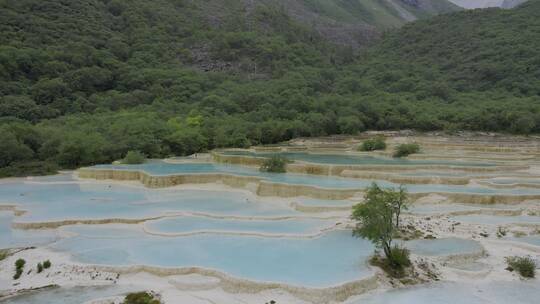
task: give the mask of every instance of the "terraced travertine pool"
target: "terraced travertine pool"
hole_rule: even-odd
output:
[[[208,163],[169,163],[161,161],[154,161],[140,165],[103,165],[92,167],[96,169],[106,169],[136,171],[141,171],[146,172],[151,175],[180,175],[189,174],[222,173],[237,175],[258,177],[271,182],[296,185],[306,185],[324,188],[347,189],[363,189],[371,185],[374,181],[383,187],[392,187],[396,188],[400,185],[382,180],[374,180],[328,176],[301,174],[293,174],[289,173],[283,174],[268,173],[262,172],[256,169],[237,165],[227,165]],[[467,185],[423,184],[418,185],[417,184],[406,185],[409,192],[416,193],[444,192],[449,193],[488,194],[523,195],[540,195],[540,188],[536,189],[532,188],[519,188],[501,189],[484,186],[475,185],[471,186]]]
[[[332,154],[321,154],[301,152],[283,152],[275,153],[259,152],[235,150],[218,152],[225,155],[237,156],[260,157],[270,157],[274,155],[280,155],[288,159],[298,161],[323,164],[348,165],[433,165],[465,166],[486,167],[497,165],[489,162],[471,162],[459,161],[437,160],[412,160],[404,158],[399,158],[379,157],[364,155]]]
[[[218,274],[220,278],[243,279],[255,284],[269,282],[313,289],[341,286],[345,283],[373,277],[374,270],[367,262],[374,249],[372,242],[352,237],[348,208],[362,200],[358,192],[353,198],[331,200],[306,197],[259,197],[251,185],[230,187],[214,184],[201,185],[189,184],[178,187],[152,189],[141,184],[76,178],[76,174],[67,173],[54,176],[0,180],[0,205],[10,205],[27,212],[16,216],[12,211],[0,211],[0,248],[36,246],[71,256],[71,262],[86,265],[124,267],[140,265],[179,270],[195,267]],[[280,174],[264,173],[252,167],[198,162],[184,158],[180,164],[157,160],[138,165],[99,165],[91,168],[99,170],[140,170],[156,176],[218,173],[254,177],[278,184],[313,186],[337,191],[346,189],[363,190],[374,181],[383,187],[399,187],[396,183],[379,180],[303,174]],[[486,226],[522,224],[540,224],[537,216],[487,216],[481,215],[449,216],[452,212],[485,211],[510,211],[517,214],[525,204],[510,205],[502,204],[476,205],[461,201],[433,202],[429,199],[421,204],[413,205],[406,216],[429,217],[433,214],[444,214],[448,222],[454,220]],[[454,161],[394,159],[368,156],[297,153],[287,153],[288,158],[322,164],[387,165],[407,165],[412,169],[398,174],[405,176],[432,176],[435,172],[442,176],[460,176],[461,172],[415,170],[414,166],[427,164],[480,167],[493,167],[495,163]],[[480,242],[466,238],[445,236],[434,240],[413,240],[402,243],[416,256],[432,259],[444,259],[454,255],[476,256],[485,249]],[[444,303],[447,295],[445,288],[454,292],[469,293],[475,304],[478,294],[460,286],[445,284],[390,292],[376,297],[367,297],[358,302],[353,298],[350,303],[396,303],[428,303],[422,300],[431,299],[430,303]],[[540,195],[540,188],[493,187],[471,183],[467,185],[430,184],[414,184],[404,185],[410,193],[457,193],[500,196],[521,195]],[[5,303],[81,303],[89,299],[121,293],[119,289],[62,289],[40,293],[42,298],[33,295],[13,299]],[[498,241],[521,242],[535,248],[540,246],[535,235],[515,238],[508,236]],[[533,295],[527,284],[517,284],[516,288]],[[86,225],[73,225],[69,220],[82,220]],[[22,229],[49,225],[50,229]],[[536,181],[538,177],[530,176],[526,181]],[[62,302],[50,302],[56,297],[62,298]],[[239,155],[264,156],[260,153]],[[497,177],[499,173],[495,171],[488,174]],[[123,220],[134,220],[129,225]],[[433,296],[437,292],[445,296]]]
[[[0,302],[6,304],[69,304],[80,304],[87,303],[88,301],[112,297],[122,295],[134,291],[144,290],[144,287],[140,287],[132,286],[128,287],[124,286],[98,286],[94,287],[82,287],[60,288],[51,288],[43,291],[35,292],[1,301]]]
[[[500,281],[491,283],[480,282],[472,284],[465,284],[457,282],[432,284],[425,286],[406,288],[394,290],[380,294],[365,295],[346,303],[351,304],[454,304],[458,303],[475,304],[505,304],[509,303],[520,304],[527,304],[534,303],[540,296],[540,290],[536,282],[511,282]]]
[[[34,246],[47,244],[57,239],[56,233],[54,231],[46,230],[30,231],[15,229],[11,227],[14,217],[11,212],[0,211],[0,249]]]

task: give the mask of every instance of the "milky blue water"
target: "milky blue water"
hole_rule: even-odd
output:
[[[9,304],[82,304],[92,300],[116,296],[123,295],[129,292],[144,290],[146,289],[142,288],[138,289],[136,286],[129,287],[112,285],[114,286],[88,287],[58,288],[54,288],[31,293],[12,298],[4,301],[0,301],[0,303]]]
[[[94,168],[124,170],[141,170],[153,175],[189,174],[192,173],[224,173],[259,177],[272,182],[289,184],[308,185],[326,188],[347,189],[363,189],[369,186],[375,181],[382,187],[398,187],[398,184],[380,180],[373,180],[314,175],[302,174],[292,174],[288,173],[284,174],[265,173],[255,169],[237,165],[225,165],[206,163],[189,163],[173,164],[160,161],[154,161],[139,165],[101,165]],[[421,185],[405,185],[410,193],[440,192],[455,193],[488,194],[500,194],[513,195],[536,194],[540,195],[540,189],[521,188],[511,189],[497,189],[479,186],[449,185],[427,184]]]
[[[540,290],[538,280],[520,281],[477,283],[439,283],[408,288],[392,290],[388,292],[364,295],[347,302],[349,304],[506,304],[510,303],[515,304],[537,304],[540,297]]]
[[[24,230],[12,229],[11,225],[14,217],[10,212],[6,212],[0,211],[0,249],[22,247],[43,245],[51,242],[56,239],[56,235],[55,231],[47,230]]]
[[[452,218],[453,220],[465,223],[489,224],[496,225],[501,225],[518,223],[533,224],[540,224],[540,216],[505,216],[483,215],[468,215],[464,216],[457,216]]]
[[[338,207],[351,206],[359,202],[357,201],[359,200],[332,200],[316,199],[312,198],[298,197],[299,198],[294,198],[293,201],[301,205],[316,207],[322,206],[327,207]]]
[[[348,165],[442,165],[465,166],[492,166],[495,164],[484,162],[464,162],[444,160],[412,160],[404,158],[398,158],[378,157],[363,155],[324,154],[320,154],[301,152],[286,152],[274,153],[262,152],[242,151],[237,150],[233,151],[223,151],[222,154],[227,155],[233,155],[257,157],[270,157],[274,155],[280,155],[285,157],[288,159],[314,163]]]
[[[518,242],[522,242],[537,246],[540,246],[540,235],[530,235],[532,236],[516,237],[512,237],[511,240],[514,241]]]
[[[442,239],[436,239],[430,240],[426,239],[414,240],[404,242],[405,247],[415,254],[431,256],[443,256],[461,254],[471,254],[476,253],[482,250],[482,246],[477,241],[457,238],[444,238]]]
[[[371,181],[365,180],[334,177],[309,175],[305,174],[281,174],[261,172],[257,169],[236,165],[228,165],[208,163],[183,163],[177,164],[158,161],[154,161],[138,165],[100,165],[93,167],[100,169],[133,170],[140,170],[156,176],[179,174],[188,174],[223,173],[244,176],[250,176],[262,178],[266,180],[278,183],[305,185],[310,185],[328,188],[363,188],[369,186]],[[382,181],[380,183],[386,186],[392,186],[392,184]]]
[[[540,178],[535,178],[537,179],[531,178],[495,178],[497,179],[493,179],[487,180],[487,181],[494,184],[506,185],[517,184],[540,184]]]
[[[492,209],[511,210],[515,210],[521,208],[519,205],[506,205],[502,204],[484,205],[455,204],[413,204],[408,208],[407,212],[418,214],[435,214],[455,212],[464,211],[469,211],[486,209],[488,210]]]
[[[190,217],[176,217],[147,222],[145,226],[154,232],[175,233],[186,233],[200,231],[214,232],[219,231],[251,233],[261,233],[279,235],[283,234],[287,235],[312,234],[317,233],[324,229],[335,225],[335,221],[330,220],[308,219],[269,220],[242,220],[218,219],[203,217]]]
[[[222,214],[259,216],[288,215],[298,213],[289,207],[260,201],[242,193],[219,191],[152,189],[104,183],[29,183],[25,181],[19,180],[7,183],[0,183],[0,202],[7,202],[18,205],[29,212],[15,220],[22,222],[63,220],[70,219],[138,218],[144,218],[162,215],[168,212],[196,212]]]
[[[369,241],[353,238],[350,231],[336,231],[315,239],[273,238],[238,236],[204,235],[185,237],[169,237],[151,236],[127,226],[88,226],[77,226],[65,228],[81,235],[63,240],[53,245],[53,249],[71,252],[78,261],[86,263],[101,264],[126,265],[142,264],[166,267],[184,267],[197,266],[222,271],[234,276],[259,281],[269,281],[316,287],[330,286],[368,276],[372,273],[367,266],[366,261],[373,252],[373,246]]]

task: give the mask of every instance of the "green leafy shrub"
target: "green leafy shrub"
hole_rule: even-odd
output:
[[[367,151],[384,150],[386,149],[386,145],[385,138],[381,136],[376,137],[365,140],[359,148],[360,151]]]
[[[51,263],[49,260],[47,260],[43,262],[43,268],[46,269],[50,268],[52,264]]]
[[[43,267],[42,263],[38,263],[37,266],[37,273],[41,273],[43,271]]]
[[[138,292],[134,293],[131,293],[126,296],[124,300],[123,304],[161,304],[161,301],[157,299],[151,294],[147,292]]]
[[[410,255],[410,251],[406,248],[395,245],[390,252],[390,253],[387,258],[392,267],[396,269],[400,269],[411,266]]]
[[[16,259],[15,265],[16,271],[14,276],[12,278],[16,280],[19,279],[22,274],[24,267],[26,263],[27,262],[23,259],[18,259],[17,261]]]
[[[513,256],[515,257],[506,257],[506,261],[508,265],[507,270],[512,271],[516,270],[522,277],[529,278],[535,278],[536,265],[535,261],[529,257],[519,257]]]
[[[128,151],[126,155],[122,161],[122,163],[127,164],[140,164],[144,163],[146,158],[145,155],[138,151]]]
[[[394,245],[388,255],[384,256],[384,257],[377,254],[373,256],[370,260],[371,265],[379,267],[387,273],[390,277],[397,278],[402,278],[406,276],[406,268],[410,266],[411,262],[409,257],[410,253],[408,249]]]
[[[412,154],[418,153],[420,150],[420,146],[416,143],[413,143],[409,144],[401,144],[397,146],[395,151],[393,155],[393,157],[399,158],[401,157],[405,157]]]
[[[24,266],[26,263],[27,262],[23,259],[17,259],[15,263],[16,269],[20,269],[24,268]]]
[[[279,155],[275,155],[270,158],[266,159],[263,163],[260,168],[260,171],[264,172],[281,173],[285,173],[286,171],[286,166],[289,161],[288,159],[282,156]]]

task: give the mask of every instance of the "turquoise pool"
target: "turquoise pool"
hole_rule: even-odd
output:
[[[398,187],[398,184],[392,183],[386,181],[336,177],[302,174],[292,174],[288,173],[284,174],[265,173],[255,169],[237,165],[225,165],[206,163],[193,163],[173,164],[160,161],[155,161],[139,165],[101,165],[93,167],[100,169],[131,170],[141,170],[153,175],[166,175],[179,174],[202,173],[224,173],[259,177],[271,182],[300,185],[307,185],[325,188],[346,189],[363,189],[376,182],[383,187]],[[509,195],[532,194],[540,194],[540,189],[498,189],[481,186],[447,185],[431,184],[418,185],[405,185],[410,193],[416,193],[438,192],[457,193],[486,194],[505,194]]]
[[[194,232],[217,232],[221,231],[243,233],[261,233],[275,235],[292,235],[313,234],[318,233],[322,230],[331,227],[335,226],[335,221],[330,220],[308,219],[299,219],[301,218],[282,220],[241,220],[221,219],[187,216],[189,217],[176,217],[147,222],[145,226],[153,232],[173,234],[178,234]]]
[[[453,220],[465,223],[484,224],[497,225],[514,224],[518,224],[522,223],[527,224],[540,224],[540,216],[505,216],[483,215],[467,215],[465,216],[457,216],[452,218]]]
[[[10,202],[10,204],[18,204],[20,208],[30,211],[22,216],[15,219],[19,222],[54,221],[69,219],[139,218],[153,217],[172,212],[194,212],[226,215],[265,216],[273,216],[292,215],[298,213],[287,205],[268,202],[262,202],[252,196],[237,192],[192,190],[154,189],[96,182],[72,183],[28,183],[22,180],[5,183],[0,183],[0,201]]]
[[[517,281],[481,283],[438,283],[408,288],[392,290],[385,293],[367,294],[346,302],[349,304],[506,304],[510,303],[515,304],[533,304],[537,303],[540,296],[540,288],[538,288],[538,281]]]
[[[6,212],[0,211],[0,249],[22,247],[44,245],[52,242],[57,239],[55,231],[45,230],[31,230],[33,231],[12,229],[11,225],[14,217],[10,212]]]
[[[72,253],[75,259],[84,263],[118,265],[130,265],[141,264],[165,267],[184,267],[197,266],[221,271],[237,277],[258,281],[267,281],[314,287],[322,287],[341,284],[341,283],[366,277],[372,274],[368,267],[366,261],[373,252],[373,245],[368,241],[352,237],[350,231],[336,231],[314,239],[301,239],[250,237],[242,236],[203,235],[184,237],[167,237],[151,236],[128,226],[106,226],[73,226],[65,229],[80,235],[53,244],[53,249]]]
[[[219,152],[225,155],[231,155],[257,157],[270,157],[274,155],[280,155],[289,159],[314,163],[326,164],[349,165],[441,165],[464,166],[478,166],[480,167],[493,166],[496,164],[484,162],[471,162],[440,160],[412,160],[404,158],[400,158],[378,157],[363,155],[331,154],[320,154],[301,152],[289,152],[271,153],[263,152],[241,151],[236,150],[234,151],[227,151]]]
[[[430,256],[444,256],[462,254],[472,254],[484,250],[478,241],[456,238],[444,238],[442,239],[424,239],[408,241],[404,242],[404,245],[412,252],[416,254]]]
[[[122,286],[110,285],[112,286],[90,287],[55,288],[31,293],[16,297],[0,302],[6,304],[83,304],[89,301],[104,298],[123,295],[130,292],[144,290],[144,288],[139,289],[135,286]]]

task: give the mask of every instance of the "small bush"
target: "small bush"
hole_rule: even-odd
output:
[[[377,136],[379,137],[372,138],[365,140],[359,148],[360,151],[370,151],[381,150],[385,150],[386,148],[385,138],[381,136]]]
[[[126,296],[124,300],[123,304],[161,304],[161,301],[157,299],[151,294],[147,292],[138,292],[134,293],[131,293]]]
[[[392,249],[389,256],[383,257],[377,254],[372,257],[370,261],[371,265],[377,266],[384,270],[390,277],[397,278],[402,278],[406,276],[406,268],[412,265],[409,257],[410,253],[408,249],[400,247],[396,245]]]
[[[41,273],[43,271],[43,267],[42,263],[38,263],[37,266],[37,273]]]
[[[26,264],[26,261],[23,259],[18,259],[17,261],[16,259],[15,265],[16,269],[23,269],[25,264]]]
[[[126,155],[122,161],[122,163],[127,164],[140,164],[144,163],[146,158],[145,155],[138,151],[128,151]]]
[[[282,156],[279,155],[275,155],[270,158],[265,160],[261,166],[260,171],[264,172],[281,173],[285,173],[286,171],[286,166],[288,162],[289,164],[289,160]]]
[[[13,277],[14,280],[18,280],[22,274],[23,270],[21,269],[16,269],[16,271]]]
[[[16,259],[15,265],[16,271],[14,276],[13,277],[14,281],[15,280],[19,279],[23,272],[23,269],[26,263],[27,262],[23,259],[18,259],[17,261]]]
[[[528,257],[507,257],[506,260],[508,265],[507,270],[512,271],[516,270],[522,277],[529,278],[535,278],[536,263],[532,258]]]
[[[411,264],[410,257],[409,259],[410,254],[409,250],[405,248],[395,245],[390,252],[389,256],[387,258],[391,264],[393,268],[404,268],[410,266]]]
[[[46,269],[50,268],[52,264],[51,263],[49,260],[47,260],[43,262],[43,268]]]
[[[399,158],[401,157],[405,157],[409,155],[417,153],[421,150],[419,145],[415,143],[410,143],[412,144],[401,144],[397,146],[395,151],[393,155],[393,157]]]

